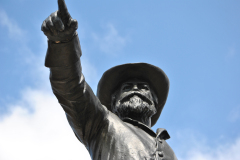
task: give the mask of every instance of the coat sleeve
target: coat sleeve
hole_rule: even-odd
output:
[[[57,44],[48,40],[48,48],[46,57],[45,62],[45,66],[50,68],[50,80],[53,92],[57,98],[60,104],[66,113],[67,119],[70,125],[78,139],[88,148],[89,146],[90,140],[94,139],[101,129],[104,124],[108,111],[105,106],[101,105],[100,101],[95,95],[92,90],[86,82],[83,75],[80,61],[80,57],[82,53],[79,41],[78,36],[75,36],[70,42]]]

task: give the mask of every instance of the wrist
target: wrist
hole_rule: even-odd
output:
[[[77,35],[76,35],[67,43],[58,43],[58,44],[53,41],[48,40],[48,48],[46,57],[45,62],[45,66],[50,68],[55,67],[64,67],[71,66],[77,62],[82,54],[81,49],[80,43]]]
[[[49,39],[49,41],[50,41],[57,44],[62,43],[67,43],[71,41],[72,39],[78,35],[76,30],[71,37],[69,35],[69,37],[62,40],[53,40]]]

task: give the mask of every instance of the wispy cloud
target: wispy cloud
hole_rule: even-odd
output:
[[[236,107],[231,110],[228,116],[228,120],[231,122],[235,122],[240,119],[240,106],[238,107]]]
[[[238,137],[227,142],[225,141],[220,141],[223,143],[219,143],[215,145],[210,145],[211,143],[210,141],[203,137],[206,137],[200,133],[196,132],[192,130],[180,130],[175,136],[175,140],[174,144],[177,145],[172,148],[176,151],[178,159],[181,160],[226,160],[224,159],[233,160],[239,160],[240,158],[240,137]],[[221,140],[223,140],[221,136]]]
[[[237,138],[234,143],[230,144],[224,144],[220,146],[212,148],[211,148],[207,146],[202,146],[201,148],[203,149],[196,149],[192,148],[188,151],[186,156],[182,158],[178,159],[181,160],[227,160],[225,159],[232,160],[239,160],[240,158],[240,138]]]
[[[26,89],[23,93],[21,99],[15,105],[9,106],[11,109],[10,115],[5,115],[0,121],[0,128],[1,132],[0,141],[0,159],[3,160],[23,160],[57,159],[61,160],[72,159],[79,159],[90,160],[90,156],[84,146],[76,139],[67,122],[64,112],[61,108],[56,99],[49,91],[43,90]]]
[[[11,38],[19,40],[20,38],[24,38],[23,36],[24,32],[17,24],[14,20],[10,19],[6,12],[4,10],[0,9],[0,25],[7,28],[9,35]]]
[[[233,59],[231,58],[235,57],[236,53],[236,48],[234,44],[228,48],[228,53],[227,51],[226,58],[229,59]]]
[[[95,66],[93,66],[87,58],[81,58],[82,67],[82,71],[85,77],[87,82],[89,83],[93,83],[96,84],[97,82],[97,70]]]
[[[93,33],[92,35],[96,43],[101,51],[108,54],[116,54],[116,52],[120,51],[126,44],[127,40],[128,42],[128,38],[127,36],[123,36],[119,34],[117,29],[115,28],[113,24],[110,23],[106,25],[106,27],[107,31],[103,34],[99,34]]]

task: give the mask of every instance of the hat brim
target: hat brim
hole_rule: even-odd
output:
[[[155,125],[159,117],[167,99],[169,88],[169,80],[165,73],[159,67],[146,63],[126,63],[128,64],[124,64],[116,66],[112,68],[111,68],[104,73],[98,84],[97,93],[97,95],[101,103],[106,106],[110,111],[111,109],[111,96],[121,84],[122,83],[132,78],[135,78],[148,82],[150,86],[154,91],[158,99],[158,103],[156,107],[157,111],[157,113],[151,117],[151,126]]]

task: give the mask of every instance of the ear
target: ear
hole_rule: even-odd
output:
[[[152,88],[150,88],[152,96],[156,106],[157,106],[158,102],[158,99],[155,93]]]
[[[119,93],[119,89],[118,89],[112,93],[111,98],[111,109],[113,112],[114,107],[115,108],[117,97]]]
[[[111,109],[112,111],[116,103],[116,94],[114,94],[116,93],[112,94],[111,99]]]

